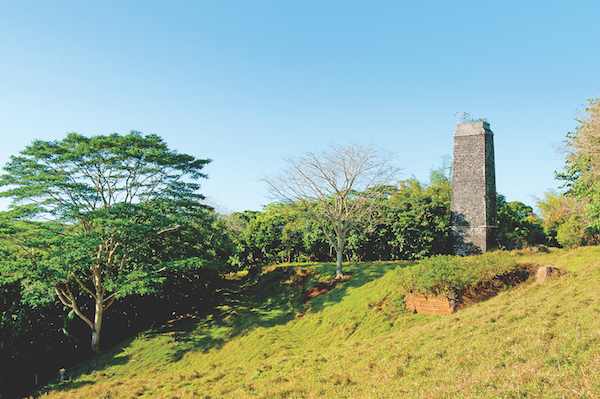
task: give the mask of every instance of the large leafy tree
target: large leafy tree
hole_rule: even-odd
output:
[[[565,142],[565,147],[567,151],[565,169],[564,173],[557,173],[558,178],[565,181],[565,185],[569,190],[566,194],[575,198],[586,204],[586,214],[591,234],[600,229],[600,98],[588,100],[588,106],[584,111],[582,117],[577,119],[578,125],[574,132],[568,133]]]
[[[4,261],[3,266],[5,275],[21,278],[25,298],[32,303],[47,301],[54,295],[90,327],[93,351],[98,351],[104,312],[118,299],[134,293],[141,294],[156,290],[169,268],[200,267],[227,257],[211,247],[209,230],[215,222],[214,213],[200,202],[204,198],[197,191],[200,185],[194,181],[206,177],[201,171],[210,159],[200,159],[171,150],[160,137],[133,131],[126,135],[114,134],[89,138],[72,132],[62,141],[35,141],[17,156],[13,156],[4,168],[6,173],[0,177],[1,196],[14,199],[10,210],[0,215],[3,238],[10,241],[27,256],[26,261]]]
[[[359,228],[370,221],[379,203],[378,197],[384,194],[380,189],[385,187],[395,179],[398,169],[391,164],[392,155],[373,146],[362,146],[358,145],[340,146],[332,145],[329,149],[319,152],[307,152],[301,157],[286,159],[287,167],[282,174],[264,179],[271,187],[276,197],[286,203],[301,207],[304,213],[321,227],[323,234],[336,253],[336,278],[343,278],[342,265],[344,250],[349,232],[353,229]]]

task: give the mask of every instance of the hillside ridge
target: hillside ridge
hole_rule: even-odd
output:
[[[600,390],[600,296],[597,289],[600,283],[599,247],[588,247],[571,250],[555,250],[548,254],[535,254],[515,250],[508,255],[520,264],[558,267],[569,272],[540,286],[531,279],[492,298],[444,317],[413,314],[401,306],[405,292],[401,281],[407,269],[418,264],[407,262],[381,262],[347,265],[348,278],[327,293],[306,300],[305,292],[331,278],[333,264],[309,264],[266,267],[254,277],[233,274],[221,294],[223,300],[208,316],[187,318],[129,340],[73,371],[71,381],[49,385],[40,396],[45,398],[72,397],[139,398],[205,398],[238,397],[242,398],[393,397],[427,398],[598,397]]]

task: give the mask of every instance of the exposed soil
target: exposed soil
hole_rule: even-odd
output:
[[[476,303],[484,301],[508,289],[524,282],[536,272],[533,268],[525,265],[522,269],[509,273],[503,275],[497,276],[490,280],[477,283],[475,286],[467,287],[457,292],[457,302],[455,307],[455,311],[459,310]]]
[[[316,296],[329,293],[341,280],[334,279],[330,282],[325,282],[321,283],[317,286],[304,291],[303,295],[306,300],[316,297]]]
[[[302,295],[305,302],[317,296],[329,293],[338,284],[347,279],[351,276],[346,276],[342,279],[334,279],[329,282],[320,282],[317,286],[306,289],[304,287],[309,278],[311,274],[308,270],[304,269],[295,272],[297,273],[290,279],[285,282],[302,288]]]

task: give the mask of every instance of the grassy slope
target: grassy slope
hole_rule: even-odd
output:
[[[514,252],[512,256],[525,263],[559,267],[570,272],[543,285],[527,282],[496,297],[446,317],[427,316],[399,313],[397,297],[402,294],[397,269],[411,265],[407,263],[380,263],[351,265],[346,268],[351,277],[328,294],[313,298],[308,309],[303,308],[291,278],[283,285],[276,282],[286,279],[292,266],[277,269],[242,287],[233,279],[223,292],[224,303],[215,313],[205,319],[193,319],[142,335],[82,367],[94,370],[63,384],[52,386],[44,398],[114,398],[145,397],[166,398],[221,397],[252,398],[301,397],[433,398],[600,397],[600,247],[532,255]],[[334,265],[301,265],[323,275],[332,275]]]

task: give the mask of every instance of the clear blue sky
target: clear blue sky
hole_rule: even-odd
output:
[[[210,178],[202,182],[202,191],[221,212],[255,210],[272,201],[261,176],[278,173],[284,167],[283,157],[324,148],[330,144],[371,143],[396,151],[403,179],[413,176],[424,182],[445,154],[451,156],[457,111],[487,118],[495,135],[497,188],[510,201],[518,200],[531,205],[548,189],[559,187],[552,174],[564,164],[554,147],[576,126],[574,119],[589,98],[600,96],[600,41],[597,34],[600,1],[324,1],[107,1],[0,1],[0,165],[35,139],[60,140],[70,131],[89,136],[134,130],[161,135],[173,150],[215,160],[205,169]]]

